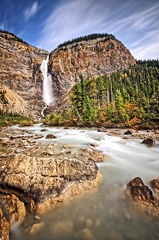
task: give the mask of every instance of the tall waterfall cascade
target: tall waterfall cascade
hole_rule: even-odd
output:
[[[48,71],[48,64],[49,56],[47,56],[46,60],[44,60],[42,61],[40,69],[41,69],[44,79],[43,80],[43,86],[42,90],[43,100],[48,107],[53,101],[54,99],[53,93],[52,80],[51,74]]]

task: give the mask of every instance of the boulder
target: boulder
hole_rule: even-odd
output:
[[[155,202],[154,201],[153,193],[152,192],[148,187],[149,186],[144,185],[143,180],[142,182],[141,178],[137,177],[135,178],[131,181],[129,182],[127,186],[131,196],[133,200],[140,202],[151,203]]]
[[[147,206],[147,210],[150,210],[152,213],[152,211],[158,214],[159,214],[159,207],[157,203],[154,198],[153,194],[149,187],[145,185],[141,179],[142,178],[137,177],[135,178],[127,184],[127,193],[135,202],[140,204],[143,205]]]
[[[41,129],[41,132],[45,132],[49,130],[46,129],[45,128]]]
[[[49,134],[44,138],[49,139],[53,139],[58,138],[56,136],[52,134]]]
[[[127,130],[122,134],[125,135],[132,135],[133,134],[133,130],[129,129]]]
[[[151,137],[144,139],[142,142],[142,144],[146,144],[147,146],[152,147],[155,145],[155,139],[152,137]]]
[[[48,211],[54,207],[55,207],[58,202],[63,201],[67,199],[76,194],[82,193],[84,190],[89,189],[96,186],[101,178],[101,176],[97,167],[93,161],[73,159],[65,159],[59,156],[58,158],[54,159],[51,157],[40,158],[36,157],[32,157],[21,154],[15,154],[9,156],[7,160],[5,159],[0,162],[0,192],[7,194],[14,194],[20,198],[24,202],[28,204],[29,209],[33,212],[37,212],[42,213]]]

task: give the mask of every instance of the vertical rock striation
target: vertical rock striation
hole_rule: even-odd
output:
[[[24,104],[24,109],[23,107],[19,112],[25,115],[29,115],[33,117],[38,116],[43,106],[42,97],[42,76],[39,68],[41,64],[42,60],[44,60],[48,54],[48,52],[44,50],[31,46],[21,41],[15,36],[11,34],[0,31],[0,86],[1,90],[5,84],[5,91],[8,92],[7,88],[10,90],[8,94],[8,99],[11,99],[12,103],[12,106],[10,106],[12,112],[17,112],[20,106]],[[18,103],[14,101],[12,97],[12,93],[18,94],[23,100],[19,102],[19,107],[18,107]]]
[[[104,74],[108,74],[126,69],[131,65],[135,64],[135,61],[129,50],[123,45],[120,41],[116,40],[114,36],[109,36],[99,37],[95,39],[89,40],[85,40],[78,42],[72,43],[65,46],[61,46],[50,53],[49,70],[52,75],[54,82],[54,88],[56,92],[56,95],[61,95],[68,92],[68,91],[79,79],[80,74],[85,78],[92,76],[96,76]]]

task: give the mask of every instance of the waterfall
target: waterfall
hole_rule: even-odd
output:
[[[43,99],[47,106],[48,106],[52,103],[54,99],[53,95],[52,80],[51,74],[48,72],[48,68],[47,63],[48,65],[49,56],[47,56],[46,60],[43,60],[40,68],[42,72],[44,78],[43,81],[43,87],[42,91]]]

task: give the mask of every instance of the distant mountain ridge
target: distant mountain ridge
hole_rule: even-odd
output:
[[[56,102],[58,102],[58,98],[68,93],[77,81],[79,81],[79,76],[81,75],[85,78],[92,76],[97,76],[103,74],[109,74],[115,71],[121,71],[127,68],[131,65],[135,64],[135,60],[127,48],[111,34],[94,34],[71,40],[59,45],[57,49],[53,50],[50,54],[47,51],[31,46],[21,39],[5,31],[0,31],[0,52],[1,60],[0,69],[1,67],[0,76],[0,91],[5,85],[5,92],[7,88],[14,93],[19,95],[22,100],[20,104],[25,106],[18,108],[18,102],[13,99],[13,106],[8,106],[7,110],[14,112],[20,111],[20,113],[35,118],[39,117],[42,109],[45,105],[42,98],[42,86],[43,78],[40,69],[41,61],[47,58],[45,57],[49,54],[49,58],[48,69],[51,74],[53,83],[54,94],[57,98]],[[8,98],[14,95],[7,93]],[[2,103],[0,103],[0,108],[2,109]],[[12,103],[12,99],[8,102]]]

